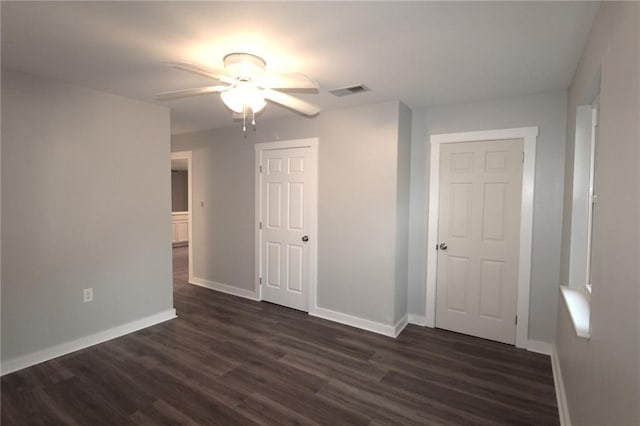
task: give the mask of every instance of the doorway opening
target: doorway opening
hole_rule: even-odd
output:
[[[172,245],[173,263],[174,289],[188,284],[192,277],[193,253],[192,222],[192,168],[191,164],[192,156],[190,151],[171,153],[171,194],[172,216]]]

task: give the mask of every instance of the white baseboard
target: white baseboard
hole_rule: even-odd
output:
[[[2,362],[1,369],[1,375],[5,375],[82,349],[117,338],[136,331],[176,318],[176,313],[175,309],[170,309],[165,311],[120,325],[101,332],[96,333],[48,348]]]
[[[561,426],[569,426],[571,425],[563,378],[561,371],[556,345],[545,342],[534,340],[528,340],[526,350],[550,356],[555,390],[557,401],[560,422]]]
[[[527,342],[526,350],[533,352],[551,356],[555,345],[549,343],[530,339]]]
[[[556,396],[559,413],[560,422],[561,426],[571,426],[568,403],[567,401],[561,368],[556,346],[552,344],[551,362]]]
[[[393,337],[396,339],[408,324],[408,315],[406,314],[395,324],[394,329],[394,333]]]
[[[406,315],[402,318],[393,326],[369,320],[323,308],[318,307],[310,310],[309,315],[329,320],[391,337],[396,338],[408,324],[408,320]],[[261,300],[257,292],[252,291],[196,277],[194,277],[188,282],[194,285],[257,301]]]
[[[407,325],[401,326],[400,322],[393,326],[373,321],[350,315],[318,307],[311,311],[310,310],[309,315],[325,319],[365,330],[391,337],[397,337],[396,330],[399,329],[400,331]]]
[[[260,299],[258,296],[257,292],[236,287],[225,284],[215,282],[200,278],[194,277],[188,282],[191,284],[202,287],[245,298],[250,299],[255,301],[259,301]]]
[[[408,323],[420,326],[427,326],[427,324],[426,317],[421,315],[412,314],[408,314]]]

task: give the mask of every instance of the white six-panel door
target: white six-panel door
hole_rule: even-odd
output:
[[[260,269],[262,299],[274,303],[300,310],[309,311],[309,283],[311,278],[310,257],[311,238],[317,238],[313,233],[312,216],[315,205],[316,168],[311,147],[271,149],[261,151],[260,156],[261,171],[260,188],[261,254]]]
[[[523,142],[510,140],[442,144],[441,149],[440,172],[440,197],[439,208],[436,307],[436,327],[512,344],[515,343],[517,300],[519,239],[522,180]]]

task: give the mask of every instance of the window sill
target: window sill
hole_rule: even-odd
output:
[[[566,305],[576,332],[577,336],[581,338],[589,339],[590,337],[589,323],[590,319],[590,303],[589,296],[586,291],[581,290],[565,286],[561,286],[560,288]]]

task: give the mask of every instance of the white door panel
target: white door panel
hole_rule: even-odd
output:
[[[260,182],[261,188],[261,212],[263,226],[261,233],[261,268],[260,275],[263,279],[262,298],[267,301],[297,309],[307,311],[308,307],[310,272],[310,243],[303,241],[303,237],[315,238],[310,227],[312,211],[316,206],[311,204],[315,198],[309,195],[315,191],[317,175],[311,147],[262,150],[260,159],[263,169]]]
[[[440,180],[440,204],[438,231],[439,243],[444,243],[447,247],[438,251],[436,306],[436,323],[437,327],[511,344],[515,343],[515,318],[517,307],[518,263],[522,175],[523,141],[500,141],[450,143],[441,145]]]

